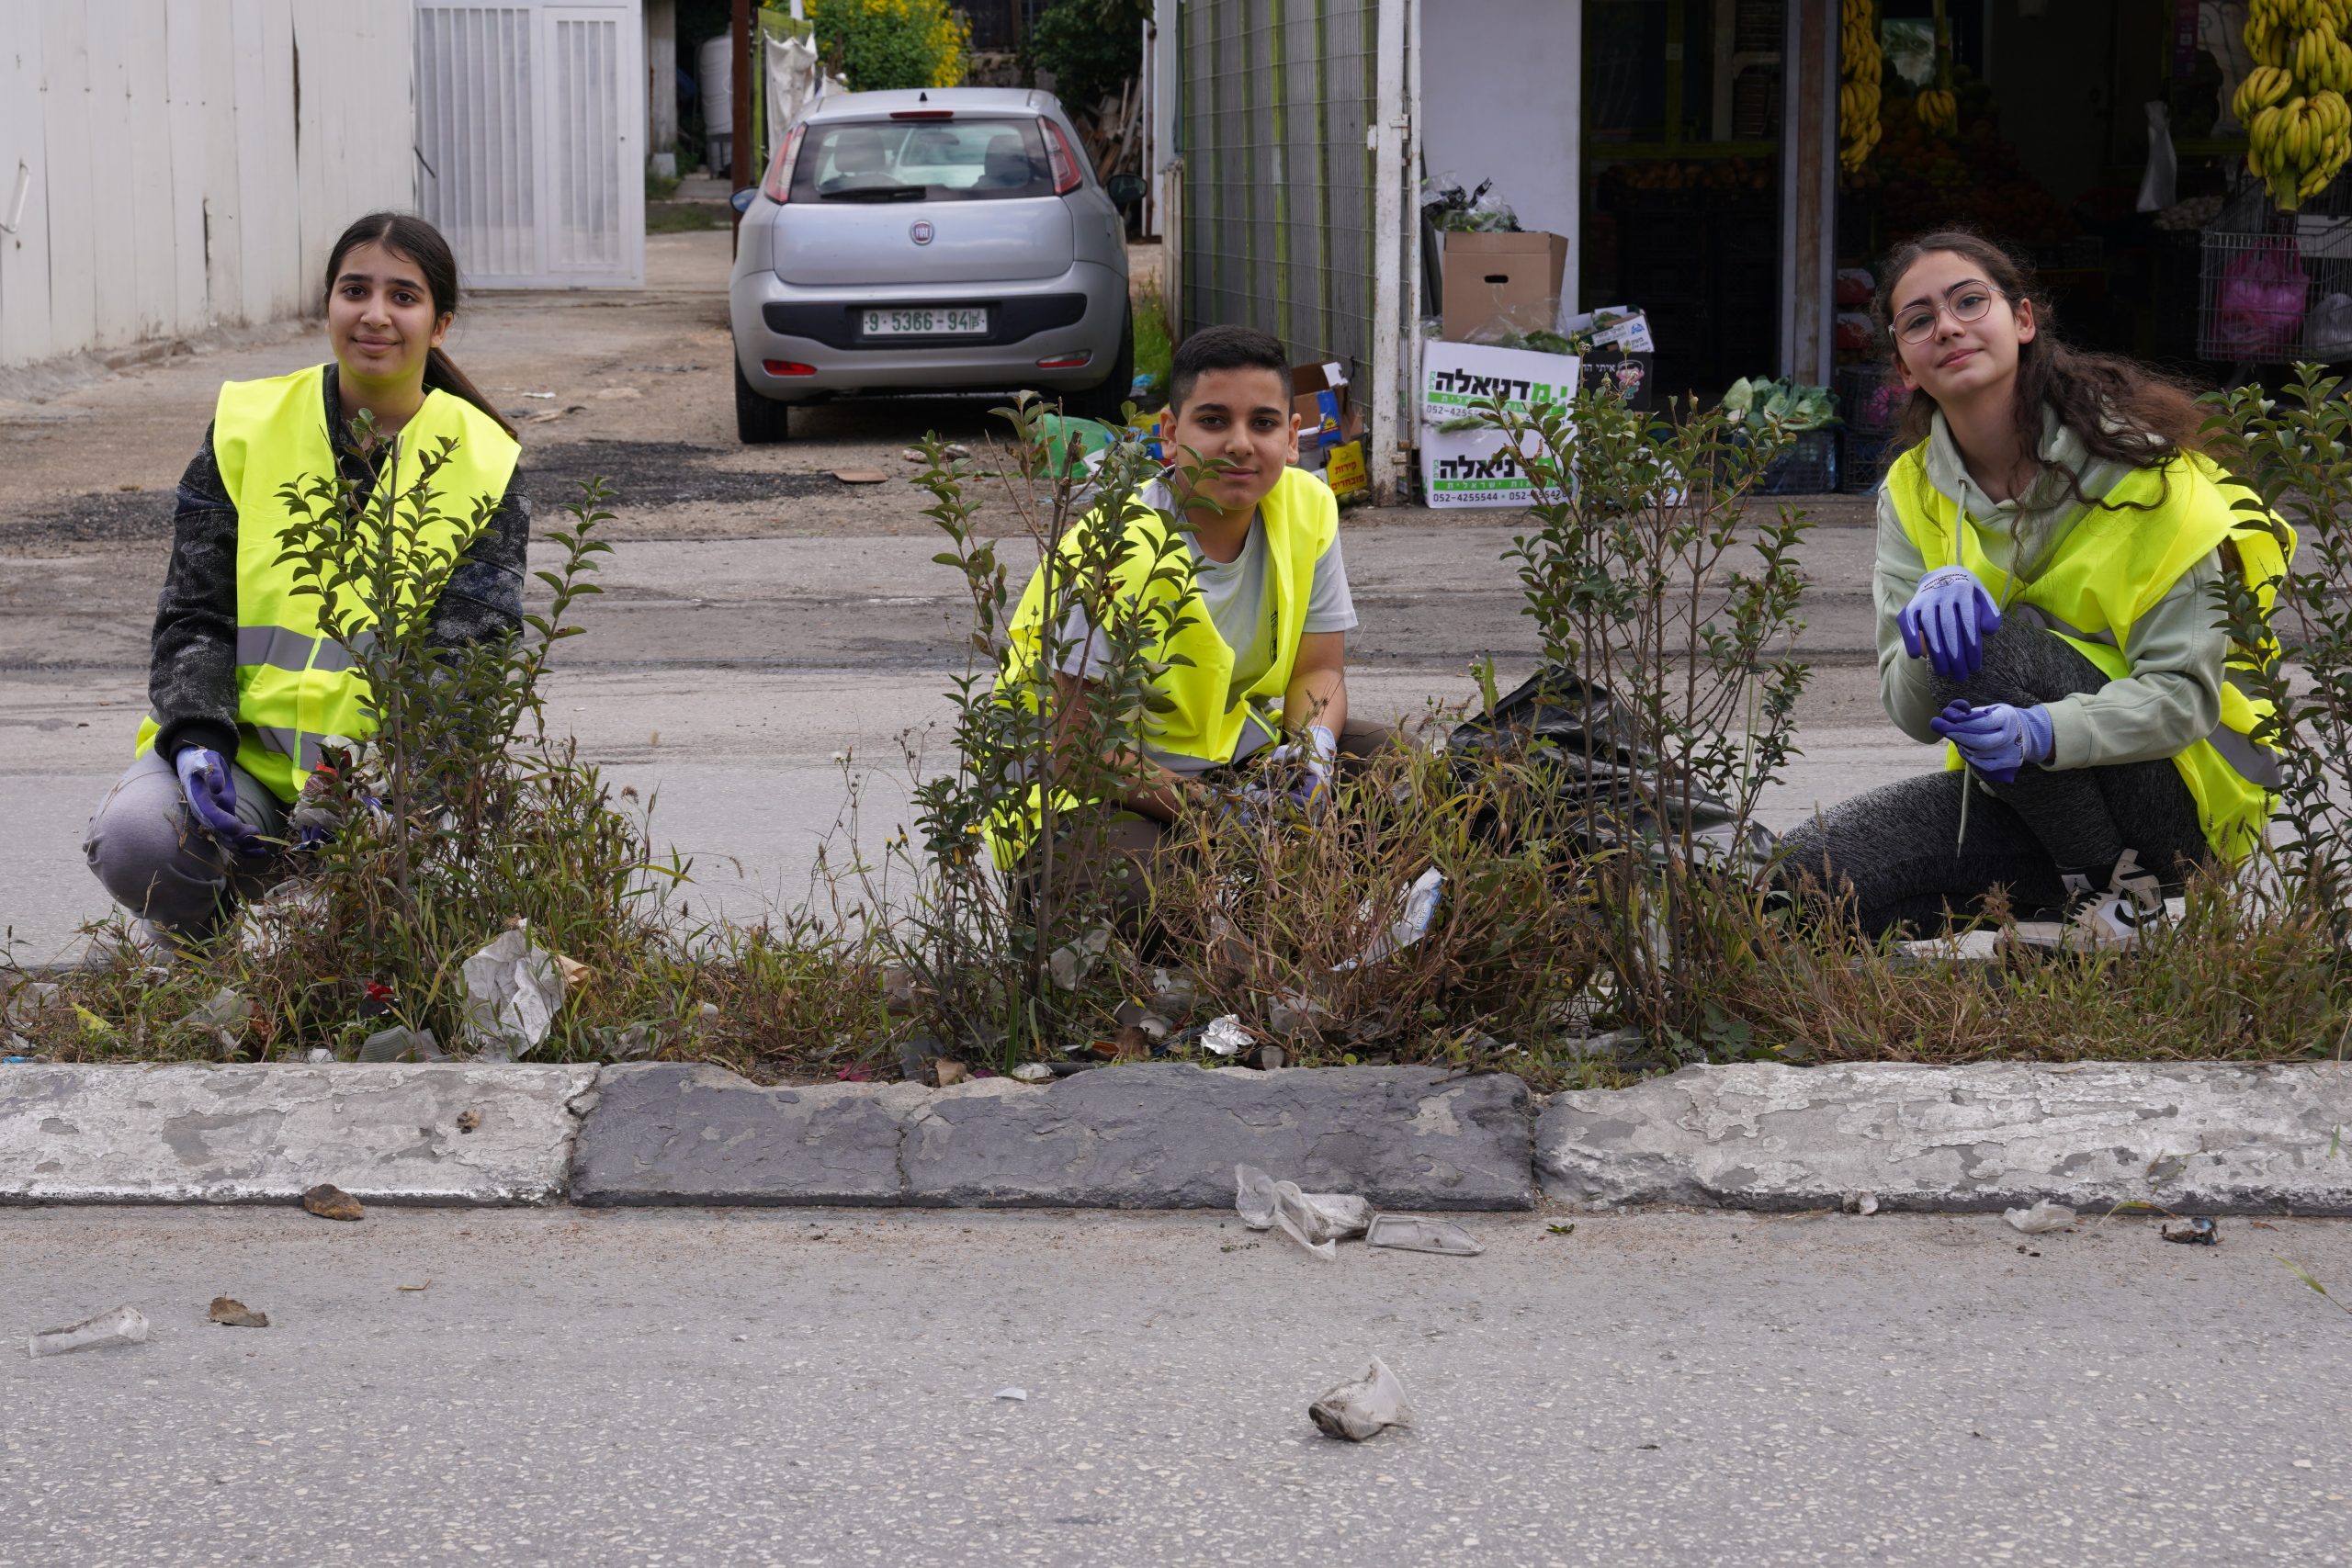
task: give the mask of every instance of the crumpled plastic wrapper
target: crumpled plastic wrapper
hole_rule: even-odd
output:
[[[2077,1214],[2074,1208],[2043,1199],[2029,1208],[2015,1208],[2005,1211],[2004,1217],[2011,1226],[2027,1235],[2041,1235],[2069,1227],[2076,1222]]]
[[[1247,1164],[1236,1166],[1237,1195],[1236,1213],[1250,1230],[1280,1229],[1306,1251],[1328,1261],[1336,1256],[1336,1241],[1363,1235],[1374,1219],[1368,1201],[1351,1194],[1305,1194],[1295,1182],[1274,1180],[1267,1173]]]
[[[1316,1427],[1328,1437],[1352,1442],[1363,1442],[1387,1427],[1410,1426],[1414,1418],[1402,1384],[1379,1358],[1374,1357],[1362,1380],[1335,1387],[1311,1404],[1308,1413]]]
[[[465,961],[461,973],[469,995],[463,1020],[466,1039],[485,1060],[520,1059],[543,1043],[566,997],[563,975],[557,956],[531,944],[526,928],[518,923]]]
[[[1396,895],[1397,912],[1389,928],[1376,934],[1357,955],[1332,966],[1332,973],[1346,973],[1381,962],[1420,940],[1433,922],[1442,899],[1445,879],[1442,872],[1431,867]]]
[[[1419,1216],[1380,1214],[1374,1219],[1366,1234],[1367,1246],[1464,1257],[1481,1255],[1486,1248],[1465,1228],[1453,1222]]]
[[[1200,1040],[1204,1048],[1220,1056],[1231,1056],[1248,1050],[1256,1043],[1237,1014],[1225,1014],[1207,1023]]]

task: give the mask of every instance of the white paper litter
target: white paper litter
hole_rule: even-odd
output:
[[[2045,1234],[2072,1226],[2077,1218],[2076,1210],[2043,1199],[2030,1207],[2014,1208],[2005,1211],[2004,1217],[2013,1228],[2029,1235]]]
[[[465,1037],[486,1059],[522,1058],[544,1042],[566,995],[562,975],[555,956],[531,944],[526,927],[519,922],[464,962],[462,976],[469,995],[464,1016]]]
[[[1231,1056],[1250,1049],[1254,1043],[1253,1038],[1242,1024],[1238,1014],[1227,1014],[1213,1020],[1204,1029],[1201,1042],[1205,1049],[1222,1056]]]

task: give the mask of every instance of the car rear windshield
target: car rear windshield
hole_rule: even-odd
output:
[[[840,122],[810,126],[799,152],[793,176],[792,198],[850,201],[992,199],[1052,195],[1053,182],[1039,121],[1034,118],[940,121]]]

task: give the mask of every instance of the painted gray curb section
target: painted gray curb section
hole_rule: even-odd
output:
[[[1764,1064],[1690,1068],[1623,1090],[1570,1092],[1550,1097],[1535,1132],[1538,1174],[1547,1195],[1594,1206],[1658,1203],[1792,1210],[1836,1205],[1843,1194],[1868,1190],[1887,1209],[1960,1211],[1999,1209],[2048,1198],[2086,1209],[2151,1199],[2184,1212],[2352,1214],[2352,1066],[2324,1063],[2267,1066],[2133,1064],[1980,1064],[1954,1069],[1891,1064],[1798,1067]]]
[[[24,1064],[0,1067],[0,1202],[230,1202],[291,1201],[314,1183],[332,1182],[365,1201],[473,1205],[548,1202],[564,1198],[575,1137],[598,1073],[594,1066],[327,1065],[172,1065],[120,1066]]]
[[[1039,1088],[992,1078],[937,1091],[912,1085],[762,1089],[711,1066],[642,1065],[607,1068],[579,1145],[572,1196],[581,1204],[734,1203],[1176,1208],[1231,1206],[1235,1164],[1249,1162],[1314,1190],[1358,1192],[1382,1207],[1429,1210],[1527,1209],[1532,1201],[1530,1098],[1522,1080],[1503,1074],[1460,1077],[1430,1067],[1336,1068],[1265,1073],[1150,1063],[1081,1073]]]

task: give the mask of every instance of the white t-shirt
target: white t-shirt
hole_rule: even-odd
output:
[[[1262,519],[1254,514],[1240,552],[1231,562],[1215,562],[1201,554],[1190,535],[1182,536],[1191,558],[1196,596],[1221,639],[1235,650],[1235,661],[1227,702],[1260,681],[1275,662],[1275,619],[1269,585],[1268,552]],[[1317,559],[1299,635],[1351,630],[1358,625],[1337,533]],[[1062,671],[1086,680],[1100,677],[1109,649],[1100,633],[1087,631],[1081,612],[1073,608],[1063,623],[1069,647],[1060,665]],[[1272,722],[1254,713],[1245,725],[1230,761],[1237,761],[1280,739]],[[1207,760],[1162,751],[1146,743],[1147,755],[1172,772],[1191,774],[1217,764]],[[1164,481],[1154,481],[1138,493],[1140,502],[1162,511],[1174,510],[1174,500]]]

